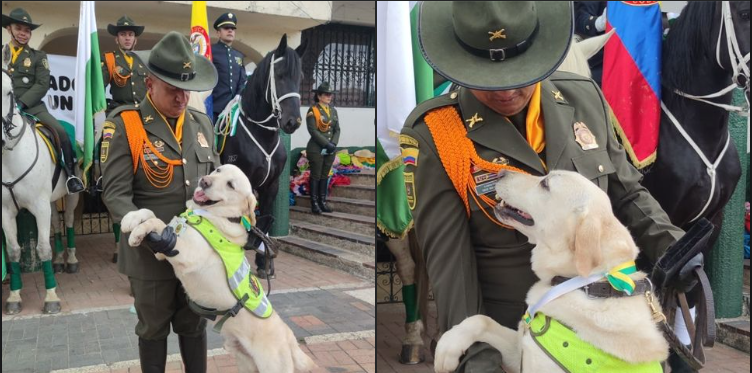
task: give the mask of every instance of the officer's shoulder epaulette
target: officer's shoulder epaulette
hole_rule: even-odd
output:
[[[569,72],[563,71],[555,71],[548,79],[555,82],[558,81],[573,81],[588,82],[593,80],[581,75]]]
[[[121,105],[111,111],[107,118],[108,120],[111,119],[117,118],[121,112],[128,110],[138,110],[138,108],[134,105]]]
[[[405,127],[409,127],[411,128],[429,111],[444,106],[455,105],[458,103],[457,98],[457,91],[453,91],[446,94],[438,96],[423,102],[416,106],[408,116],[405,122]]]
[[[205,118],[206,121],[211,124],[211,120],[208,115],[195,108],[189,106],[188,109],[188,110],[194,117],[199,118]]]

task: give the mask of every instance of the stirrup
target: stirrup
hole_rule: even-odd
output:
[[[80,178],[74,175],[72,175],[67,179],[65,184],[66,188],[67,194],[76,194],[81,192],[85,190],[84,189],[83,183]],[[72,180],[74,180],[78,181],[78,188],[75,190],[71,191],[70,186]]]

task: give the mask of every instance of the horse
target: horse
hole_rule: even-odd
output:
[[[65,175],[61,174],[53,181],[56,166],[51,156],[46,156],[45,141],[38,133],[32,120],[20,112],[13,92],[10,74],[7,69],[10,58],[10,48],[6,45],[3,50],[2,107],[6,112],[2,119],[2,225],[8,245],[8,255],[13,271],[11,275],[11,290],[6,306],[6,314],[16,314],[22,311],[22,300],[20,294],[22,285],[19,261],[21,249],[17,239],[16,216],[22,208],[26,208],[35,216],[38,230],[37,245],[37,253],[43,264],[46,293],[43,312],[50,314],[60,312],[61,306],[56,291],[56,284],[52,262],[52,252],[50,244],[50,223],[52,217],[56,218],[55,227],[58,232],[59,221],[54,201],[65,197],[66,205],[65,222],[71,234],[73,230],[73,211],[78,202],[78,194],[68,195],[65,186]],[[68,262],[70,270],[77,270],[78,262],[75,256],[75,248],[72,244],[73,236],[69,237]],[[62,253],[57,251],[55,263],[63,264]]]
[[[239,105],[236,136],[229,136],[228,131],[223,131],[223,115],[215,126],[218,139],[221,164],[235,164],[246,174],[259,197],[259,226],[266,234],[271,224],[271,210],[278,191],[279,179],[287,161],[287,150],[281,142],[279,131],[291,134],[300,127],[302,121],[300,114],[300,84],[302,76],[301,59],[306,47],[305,43],[294,49],[287,47],[287,37],[285,33],[274,51],[268,53],[259,63],[253,74],[249,77],[237,104],[234,99],[223,112],[229,116],[234,104]],[[256,261],[260,278],[274,277],[273,265],[266,274],[264,257],[257,253]]]
[[[567,55],[557,69],[557,71],[564,71],[574,73],[591,78],[592,76],[587,60],[599,52],[615,32],[615,28],[607,33],[582,40],[577,36],[573,37],[573,41],[570,45]]]
[[[741,176],[741,163],[728,130],[728,110],[737,111],[742,109],[730,106],[733,88],[743,88],[749,100],[749,2],[689,2],[671,28],[664,43],[661,81],[663,102],[656,161],[645,174],[642,183],[665,210],[674,225],[686,230],[700,218],[705,217],[717,227],[721,225],[723,217],[722,210],[730,198]],[[717,239],[718,228],[709,246]]]

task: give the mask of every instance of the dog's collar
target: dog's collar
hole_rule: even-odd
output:
[[[590,285],[606,277],[609,285],[618,291],[624,292],[629,295],[633,293],[636,287],[634,282],[628,275],[636,272],[635,261],[628,261],[614,267],[605,273],[597,273],[584,278],[580,276],[567,279],[563,282],[549,289],[538,302],[528,308],[526,312],[523,316],[523,320],[529,325],[538,310],[546,304],[563,295],[573,291]]]
[[[598,298],[603,298],[622,297],[643,294],[651,289],[651,285],[648,279],[644,279],[635,282],[635,286],[633,291],[630,295],[625,292],[617,290],[608,282],[596,282],[585,286],[581,288],[589,297]],[[555,286],[565,282],[571,278],[556,276],[551,281],[551,285]]]
[[[227,218],[230,222],[242,224],[246,230],[246,231],[250,231],[251,229],[252,224],[250,222],[250,218],[247,216],[241,216],[239,217],[231,217]]]

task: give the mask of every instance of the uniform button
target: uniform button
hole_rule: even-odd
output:
[[[137,104],[136,102],[135,107],[138,108],[139,106],[138,102]]]
[[[603,172],[604,170],[604,169],[603,165],[599,165],[598,168],[599,172]]]
[[[132,82],[132,85],[135,86],[135,82]]]
[[[450,98],[452,99],[456,99],[458,95],[458,93],[456,92],[454,92],[450,94]]]
[[[212,160],[212,156],[208,156],[208,159],[211,160]]]
[[[187,164],[187,160],[184,158],[183,157],[182,162],[184,165]]]
[[[189,180],[185,180],[185,182],[186,186],[190,186],[190,181]]]

